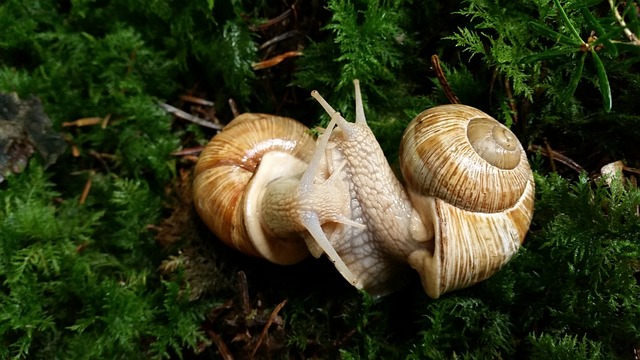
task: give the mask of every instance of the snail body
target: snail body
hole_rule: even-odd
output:
[[[348,122],[315,91],[311,93],[332,118],[326,130],[315,142],[305,137],[290,148],[259,146],[260,150],[238,150],[232,153],[245,160],[247,153],[262,153],[256,174],[244,174],[242,182],[247,188],[227,195],[225,181],[217,186],[223,193],[219,195],[201,195],[223,175],[203,175],[211,165],[229,162],[229,155],[217,155],[228,143],[248,130],[219,139],[228,129],[214,138],[201,157],[196,168],[194,195],[199,213],[204,218],[211,207],[231,214],[221,220],[205,220],[211,229],[227,243],[250,255],[264,257],[273,262],[285,264],[301,260],[309,253],[317,257],[325,253],[349,283],[374,295],[383,295],[396,290],[409,278],[407,271],[412,267],[419,273],[427,295],[436,298],[448,291],[472,285],[489,277],[513,256],[522,242],[531,220],[533,209],[533,178],[522,146],[508,129],[477,109],[460,105],[439,106],[421,113],[407,127],[401,145],[401,165],[405,186],[396,178],[366,121],[358,82],[354,81],[356,92],[356,122]],[[281,155],[293,150],[296,155]],[[237,127],[234,119],[230,131]],[[266,245],[273,239],[277,245]]]

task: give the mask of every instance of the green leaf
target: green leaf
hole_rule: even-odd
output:
[[[582,44],[582,42],[555,31],[545,26],[533,21],[530,21],[529,24],[533,29],[535,31],[551,40],[558,42],[565,45],[570,45],[578,47]]]
[[[580,41],[584,44],[579,33],[573,25],[573,24],[568,17],[562,6],[560,5],[559,0],[553,0],[556,7],[557,7],[560,14],[563,20],[575,38],[575,39]]]
[[[593,15],[587,8],[583,7],[581,10],[583,16],[589,25],[594,28],[596,32],[599,36],[596,42],[592,43],[591,46],[595,46],[599,42],[604,43],[606,51],[614,57],[618,55],[618,52],[616,47],[609,39],[623,29],[619,28],[607,34],[607,33],[600,23],[599,23]]]
[[[604,65],[596,52],[592,50],[591,53],[593,56],[594,61],[598,75],[598,82],[603,99],[603,104],[605,112],[610,112],[612,108],[612,99],[610,86]]]
[[[605,0],[581,0],[583,1],[578,1],[574,3],[570,3],[566,5],[567,10],[568,9],[572,9],[572,10],[585,7],[592,7],[599,4]]]
[[[569,84],[569,86],[565,94],[565,99],[568,99],[572,97],[582,77],[582,74],[587,53],[585,51],[582,55],[578,61],[576,70],[572,74]]]
[[[548,50],[538,53],[523,57],[520,62],[529,63],[533,63],[544,60],[561,57],[562,56],[566,56],[575,52],[574,49],[565,48],[563,49],[552,49]]]

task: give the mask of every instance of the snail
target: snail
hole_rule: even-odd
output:
[[[290,264],[300,261],[310,254],[316,257],[326,254],[344,278],[357,288],[379,297],[395,291],[410,278],[410,268],[417,270],[428,297],[437,298],[446,292],[472,285],[491,276],[515,254],[524,239],[533,215],[534,187],[533,176],[522,146],[511,131],[485,113],[465,105],[443,105],[423,111],[407,126],[400,145],[400,160],[404,186],[395,176],[366,121],[358,80],[355,80],[355,122],[348,122],[315,91],[311,94],[331,117],[329,124],[315,142],[303,126],[290,119],[258,114],[245,114],[235,119],[219,134],[213,138],[201,155],[195,169],[194,196],[197,211],[214,233],[226,243],[247,254],[265,258],[278,264]],[[253,141],[245,140],[251,130],[262,134]],[[273,130],[277,127],[287,128],[287,135]]]

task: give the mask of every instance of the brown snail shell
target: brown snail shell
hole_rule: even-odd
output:
[[[290,264],[298,262],[308,255],[308,249],[301,239],[275,238],[256,239],[249,236],[246,229],[253,227],[259,228],[261,224],[248,224],[254,221],[251,214],[245,213],[248,207],[256,208],[255,204],[247,207],[248,190],[258,171],[268,172],[273,171],[280,172],[287,171],[288,162],[276,160],[267,166],[262,163],[263,157],[269,153],[287,154],[294,166],[292,172],[301,172],[312,155],[316,143],[306,127],[293,119],[264,114],[246,113],[237,117],[212,139],[201,154],[195,168],[193,188],[196,210],[205,223],[223,242],[247,255],[264,258],[278,264]]]
[[[409,194],[424,223],[433,227],[434,235],[433,249],[416,251],[410,255],[409,262],[421,275],[425,289],[430,296],[436,298],[442,293],[474,284],[491,276],[515,254],[524,239],[533,215],[534,191],[533,176],[523,148],[511,131],[488,115],[472,107],[457,104],[434,107],[419,114],[410,124],[406,130],[400,146],[401,170],[406,181]]]
[[[425,196],[434,196],[462,209],[473,211],[498,212],[511,207],[523,194],[531,176],[531,172],[524,150],[513,133],[507,128],[483,112],[470,106],[456,104],[433,107],[419,114],[407,127],[400,146],[402,174],[414,191]]]

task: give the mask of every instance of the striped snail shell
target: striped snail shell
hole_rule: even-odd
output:
[[[315,141],[309,133],[306,127],[293,119],[264,114],[245,113],[232,120],[220,133],[213,137],[201,154],[195,168],[193,188],[196,210],[204,222],[215,235],[228,245],[247,255],[263,258],[278,264],[292,264],[300,261],[308,255],[308,248],[296,233],[286,237],[275,237],[265,232],[259,219],[261,190],[273,179],[301,174],[306,168],[315,148]]]
[[[426,225],[433,229],[434,235],[433,249],[415,251],[409,256],[409,263],[420,273],[426,292],[434,298],[445,292],[469,286],[484,280],[493,274],[515,254],[524,239],[533,215],[534,191],[533,175],[521,144],[510,130],[480,110],[464,105],[455,104],[434,107],[421,113],[409,124],[403,136],[400,147],[401,169],[411,201]]]

